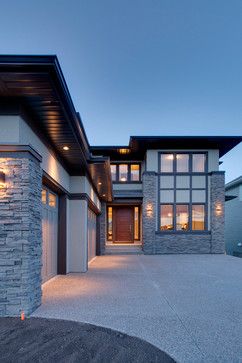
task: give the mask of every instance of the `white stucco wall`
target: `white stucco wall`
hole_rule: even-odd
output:
[[[0,116],[0,144],[14,144],[19,143],[20,133],[20,117],[18,116]]]
[[[68,255],[68,260],[67,264],[68,268],[67,272],[87,272],[88,244],[87,245],[88,237],[88,206],[86,200],[69,200],[70,209],[69,228],[68,227],[69,232]]]

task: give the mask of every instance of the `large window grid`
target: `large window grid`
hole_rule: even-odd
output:
[[[190,232],[197,233],[206,232],[208,229],[208,161],[207,153],[203,152],[189,153],[186,152],[182,153],[180,152],[176,153],[168,152],[166,153],[159,153],[159,197],[158,195],[159,202],[158,225],[161,233],[168,232],[185,233]],[[162,210],[163,212],[163,220],[168,220],[168,228],[162,227]],[[184,161],[178,165],[177,156],[181,157]],[[203,172],[197,171],[202,169],[202,163],[204,163]],[[202,213],[204,216],[204,224],[201,219]],[[200,163],[197,167],[196,160]],[[188,221],[187,219],[186,210],[188,213]],[[165,214],[167,210],[169,213]]]

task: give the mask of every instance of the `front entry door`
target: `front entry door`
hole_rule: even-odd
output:
[[[134,240],[133,236],[134,222],[133,208],[127,207],[116,207],[118,208],[114,208],[115,228],[114,242],[132,243]]]

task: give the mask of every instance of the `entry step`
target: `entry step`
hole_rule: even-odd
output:
[[[127,244],[111,244],[105,246],[105,253],[106,255],[125,254],[143,254],[142,247],[141,245]]]

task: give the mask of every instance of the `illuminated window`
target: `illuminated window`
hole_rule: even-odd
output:
[[[49,206],[53,208],[57,207],[56,206],[56,195],[49,192]]]
[[[173,172],[174,156],[173,154],[161,154],[160,164],[161,168],[161,172],[168,172],[172,173]]]
[[[189,172],[189,154],[176,154],[176,171],[179,172]]]
[[[117,169],[116,165],[111,165],[111,171],[112,181],[116,181],[117,177]]]
[[[123,182],[127,182],[128,178],[128,165],[126,164],[120,164],[119,167],[119,181]]]
[[[159,188],[160,214],[160,231],[166,231],[173,230],[182,232],[193,231],[202,231],[206,229],[206,222],[208,206],[207,198],[208,192],[208,177],[206,172],[207,168],[207,153],[177,153],[160,153],[160,167]]]
[[[134,210],[134,239],[137,240],[139,239],[139,207],[135,207]]]
[[[169,230],[173,230],[173,205],[161,205],[160,208],[160,229],[163,231]]]
[[[131,181],[139,181],[140,179],[140,165],[138,164],[131,164]]]
[[[189,229],[189,218],[188,205],[176,205],[176,230],[178,230],[185,231]]]
[[[192,171],[195,172],[205,172],[205,167],[206,155],[204,154],[193,154],[192,157]]]
[[[112,224],[113,218],[113,209],[112,207],[108,207],[108,215],[107,232],[107,236],[108,240],[112,240],[113,238],[113,222]]]
[[[47,190],[46,189],[42,189],[41,196],[42,203],[45,204],[47,203]]]
[[[192,230],[204,230],[205,228],[205,206],[203,205],[192,205]]]

